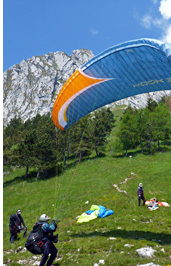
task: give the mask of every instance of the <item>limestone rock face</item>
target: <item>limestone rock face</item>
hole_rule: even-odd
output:
[[[67,80],[78,68],[84,64],[94,56],[92,52],[88,50],[84,49],[74,50],[71,56],[69,56],[63,52],[59,52],[46,54],[41,56],[35,56],[27,60],[23,60],[20,64],[17,64],[13,66],[8,70],[4,72],[3,77],[3,114],[4,124],[8,124],[12,118],[20,116],[22,120],[26,120],[34,117],[38,114],[42,115],[52,111],[53,105],[57,95],[64,84]]]

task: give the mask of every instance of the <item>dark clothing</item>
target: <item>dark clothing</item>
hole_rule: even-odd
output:
[[[144,196],[143,188],[142,187],[138,187],[137,191],[138,195],[138,206],[140,206],[141,202],[141,198],[143,201],[143,207],[145,204],[146,200]]]
[[[11,227],[10,229],[10,234],[11,234],[10,239],[11,245],[17,238],[17,233],[12,231],[11,232]]]
[[[10,217],[10,224],[12,227],[15,226],[18,228],[20,225],[20,228],[22,223],[25,228],[25,224],[23,219],[21,215],[17,214],[12,214]]]
[[[141,202],[141,198],[143,201],[143,207],[145,204],[146,200],[143,194],[139,197],[138,198],[138,206],[140,206]]]
[[[23,224],[24,227],[26,227],[23,219],[21,215],[17,214],[12,214],[10,217],[9,227],[11,236],[10,237],[10,241],[12,244],[17,237],[17,233],[20,233],[21,228],[22,228],[21,224]]]
[[[42,240],[45,244],[44,246],[44,250],[42,258],[40,263],[39,266],[44,266],[46,262],[46,260],[47,262],[46,266],[48,266],[52,265],[53,262],[57,255],[57,250],[53,243],[53,242],[55,238],[53,235],[53,232],[55,232],[57,227],[55,223],[52,222],[51,225],[46,222],[40,222],[38,223],[42,223],[42,228],[44,236],[43,236]],[[49,254],[51,254],[51,255],[48,261],[47,260],[48,258]]]
[[[53,243],[50,241],[51,242],[46,242],[45,245],[45,247],[41,261],[39,265],[40,266],[44,266],[48,258],[49,254],[51,254],[51,255],[46,265],[47,266],[51,266],[53,262],[57,255],[57,250]]]

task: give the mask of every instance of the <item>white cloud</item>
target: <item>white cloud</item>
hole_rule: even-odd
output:
[[[156,18],[154,19],[153,20],[153,24],[154,26],[162,29],[164,25],[168,23],[164,23],[164,22],[162,18]]]
[[[151,15],[145,14],[147,15],[143,16],[141,20],[142,26],[146,28],[146,29],[150,29],[152,25],[153,20]]]
[[[168,25],[167,21],[164,21],[163,18],[155,18],[152,16],[148,14],[144,15],[141,19],[141,25],[147,29],[151,29],[152,27],[156,27],[162,29],[163,29],[164,26],[164,28]]]
[[[163,27],[162,40],[166,41],[167,42],[171,43],[171,21],[168,20],[171,19],[171,0],[161,0],[160,4],[159,11],[163,19]]]
[[[169,26],[165,32],[163,33],[162,40],[166,42],[171,43],[171,25],[169,25]]]
[[[100,32],[99,31],[93,28],[91,29],[91,33],[92,35],[96,35]]]
[[[164,19],[170,19],[171,17],[171,0],[161,0],[159,10],[161,14]]]
[[[152,1],[154,5],[158,6],[158,10],[156,14],[155,15],[150,12],[144,15],[143,17],[139,18],[138,14],[137,14],[133,16],[137,19],[140,19],[141,23],[142,26],[147,29],[151,29],[154,27],[155,27],[161,30],[161,39],[170,43],[171,43],[171,0],[162,0],[158,1],[156,0],[152,0]],[[157,3],[160,5],[156,5]]]
[[[153,3],[156,4],[158,3],[158,0],[152,0]]]

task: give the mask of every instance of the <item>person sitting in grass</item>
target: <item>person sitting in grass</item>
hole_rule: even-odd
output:
[[[146,200],[144,196],[143,185],[142,183],[139,183],[139,186],[137,190],[138,198],[138,206],[142,205],[141,204],[141,198],[143,201],[143,207],[145,204]]]
[[[12,245],[15,239],[16,241],[17,237],[17,234],[20,233],[21,230],[26,229],[26,226],[23,219],[21,215],[21,211],[19,208],[17,211],[17,214],[11,214],[10,219],[9,225],[10,233],[10,241]],[[23,224],[24,228],[20,225]]]
[[[151,198],[149,203],[147,207],[148,207],[149,210],[157,210],[158,208],[158,200],[155,198]]]

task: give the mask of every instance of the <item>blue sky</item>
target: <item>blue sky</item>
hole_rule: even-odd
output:
[[[160,39],[171,43],[171,0],[80,0],[3,0],[3,72],[15,64],[19,63],[24,59],[26,60],[32,56],[41,55],[51,52],[62,51],[71,56],[73,50],[84,48],[91,50],[95,55],[112,46],[130,40],[141,38],[149,38]]]

